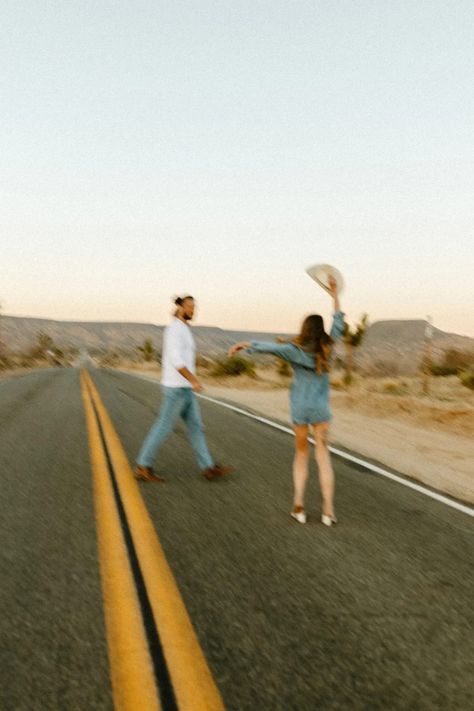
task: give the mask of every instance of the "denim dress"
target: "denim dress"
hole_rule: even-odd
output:
[[[291,364],[294,372],[294,377],[290,392],[291,418],[293,424],[314,424],[331,421],[332,417],[329,405],[329,373],[318,374],[315,370],[315,358],[298,346],[290,343],[281,344],[269,342],[251,341],[251,346],[247,349],[247,353],[265,353],[274,355],[287,361]],[[330,334],[334,341],[342,336],[344,325],[344,314],[339,311],[334,313]]]

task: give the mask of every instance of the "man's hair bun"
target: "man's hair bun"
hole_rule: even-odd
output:
[[[190,295],[185,295],[183,296],[178,296],[174,298],[174,304],[177,306],[182,306],[184,301],[188,299],[192,299],[194,298]]]

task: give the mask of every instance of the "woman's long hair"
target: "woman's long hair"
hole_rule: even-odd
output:
[[[315,356],[315,371],[319,374],[329,371],[329,359],[331,354],[333,339],[325,332],[323,318],[319,315],[314,314],[306,317],[302,325],[300,333],[292,342],[300,347],[305,351]]]

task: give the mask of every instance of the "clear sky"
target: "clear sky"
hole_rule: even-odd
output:
[[[198,323],[238,329],[294,331],[307,312],[329,313],[329,298],[303,271],[314,262],[329,262],[341,269],[347,282],[342,303],[350,322],[367,310],[372,321],[387,318],[425,318],[429,313],[441,329],[474,336],[474,5],[472,0],[192,0],[8,1],[3,3],[0,17],[1,109],[0,297],[5,313],[71,320],[113,320],[164,323],[169,319],[172,293],[190,292],[198,298]]]

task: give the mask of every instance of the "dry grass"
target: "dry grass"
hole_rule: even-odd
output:
[[[152,375],[161,376],[161,367],[156,361],[152,362],[141,362],[133,360],[121,360],[118,367],[125,370],[134,370]]]
[[[470,437],[474,436],[474,391],[464,387],[457,376],[435,377],[430,378],[430,395],[423,395],[421,379],[401,376],[395,377],[370,377],[356,375],[351,386],[347,389],[343,383],[343,372],[331,372],[332,402],[334,409],[343,408],[377,419],[396,418],[422,427],[449,432]],[[291,383],[291,378],[279,375],[275,366],[256,367],[256,378],[247,375],[233,376],[213,376],[209,368],[198,367],[198,376],[205,387],[222,389],[222,391],[237,391],[257,393],[267,391],[288,390]],[[122,361],[120,367],[127,370],[144,372],[159,379],[162,368],[156,363],[140,363],[132,361]]]
[[[198,377],[204,385],[212,385],[237,389],[273,390],[278,389],[287,388],[291,380],[287,377],[279,375],[274,368],[267,368],[257,367],[255,373],[254,377],[244,374],[237,376],[215,376],[207,369],[202,369],[198,368]]]
[[[332,398],[335,406],[342,406],[354,409],[363,414],[378,418],[397,417],[425,427],[440,429],[467,436],[474,436],[474,393],[463,386],[457,375],[443,378],[431,378],[429,395],[423,395],[420,380],[413,378],[373,378],[357,379],[355,383],[349,390],[333,392]]]
[[[395,417],[404,419],[425,427],[439,428],[467,436],[474,436],[474,392],[464,387],[457,376],[430,379],[430,395],[423,395],[421,380],[417,378],[401,377],[382,378],[372,377],[356,377],[350,388],[345,388],[341,373],[335,373],[331,375],[332,395],[333,406],[349,408],[366,415],[377,418]],[[206,372],[200,374],[202,381],[206,385],[235,390],[261,391],[288,389],[291,380],[278,375],[273,368],[257,368],[257,378],[249,378],[245,376],[213,378]]]

